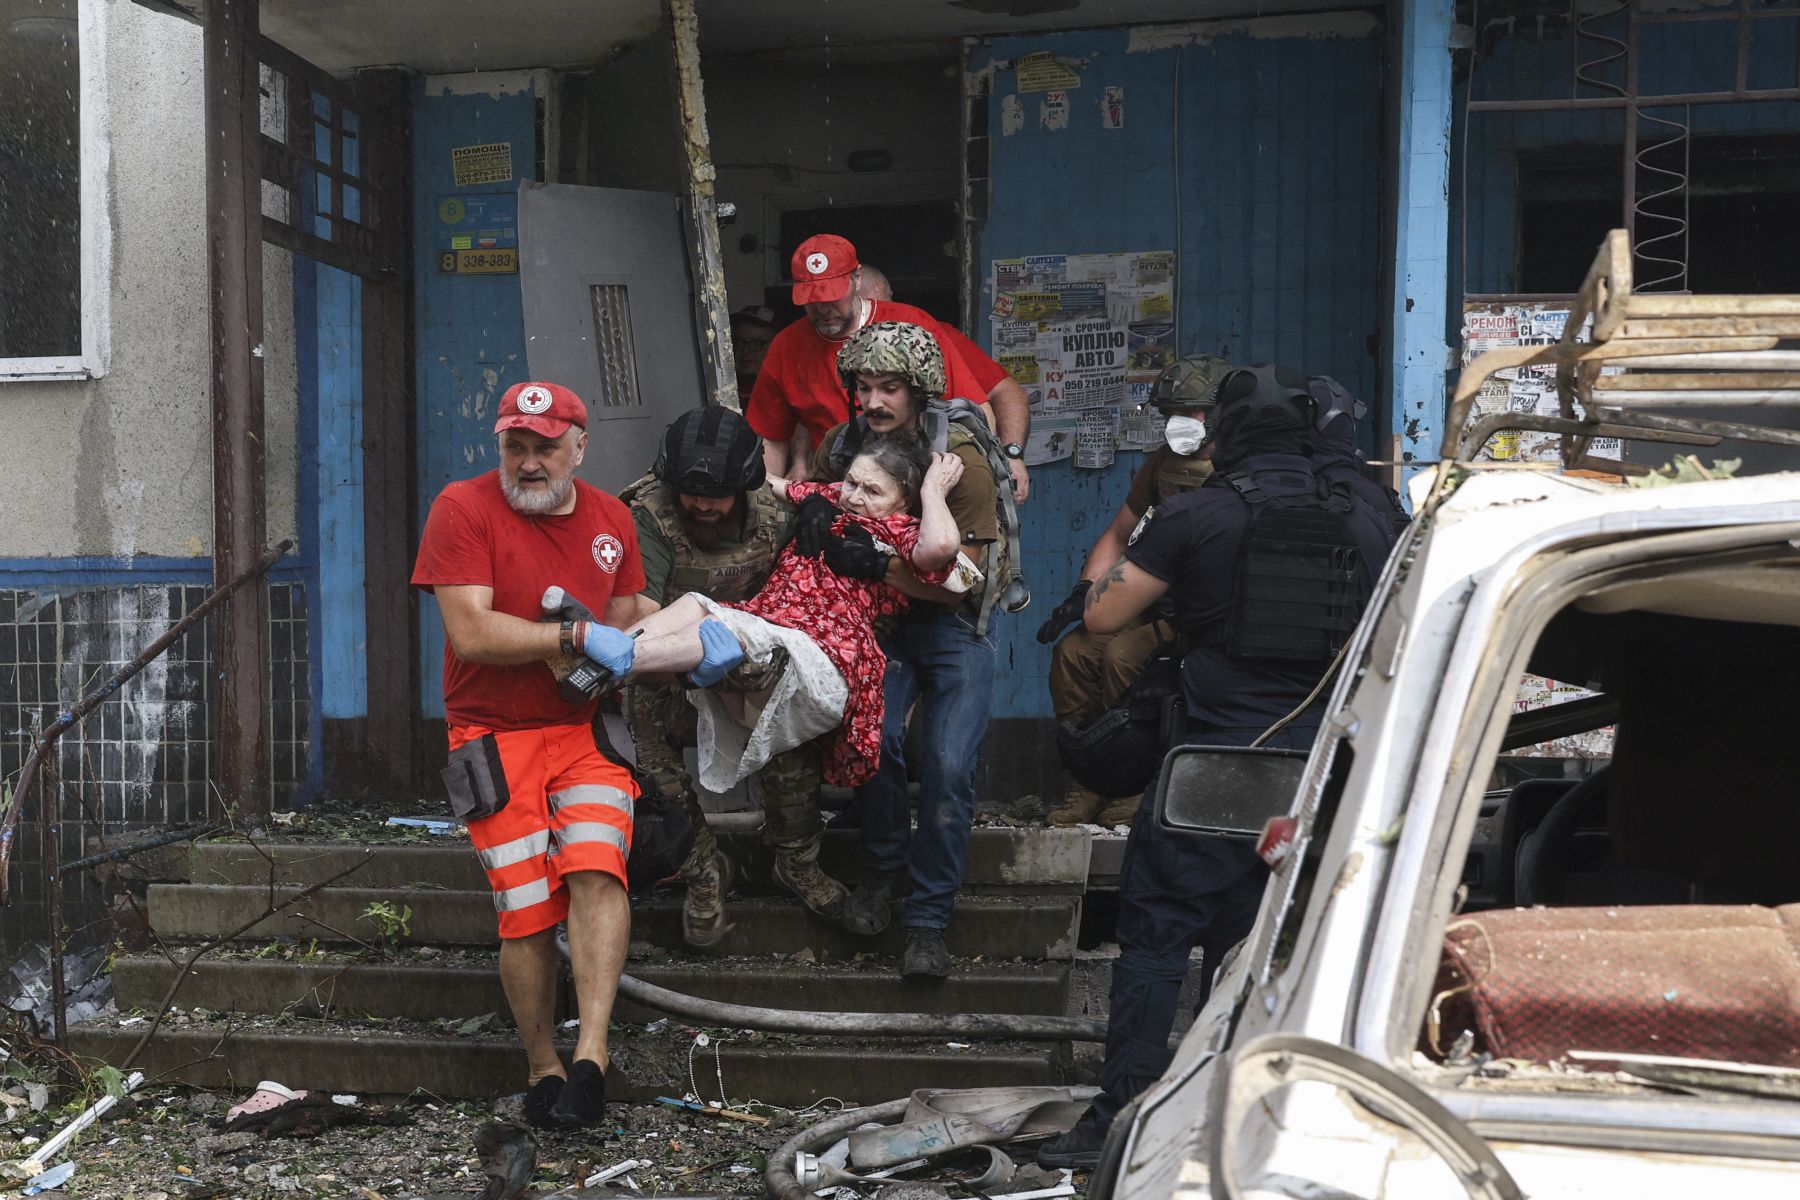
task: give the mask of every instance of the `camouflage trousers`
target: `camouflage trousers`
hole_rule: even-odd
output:
[[[666,795],[680,797],[697,832],[688,865],[710,863],[718,844],[708,827],[682,752],[696,743],[698,713],[679,687],[634,685],[626,692],[625,707],[636,742],[639,768]],[[789,852],[808,862],[816,857],[824,831],[818,801],[822,778],[816,748],[808,743],[773,758],[757,772],[764,814],[762,840],[771,850]]]

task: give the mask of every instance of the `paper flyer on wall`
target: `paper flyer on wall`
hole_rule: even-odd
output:
[[[1095,469],[1110,466],[1115,459],[1120,420],[1119,408],[1113,407],[1084,409],[1075,416],[1076,426],[1075,465],[1080,468]]]
[[[1160,442],[1160,423],[1131,411],[1148,401],[1152,382],[1174,358],[1174,254],[1170,251],[1073,255],[1035,255],[992,262],[991,348],[994,355],[1024,387],[1031,402],[1034,430],[1042,421],[1095,409],[1111,409],[1113,448],[1143,449]],[[1097,426],[1088,433],[1093,453],[1076,456],[1078,465],[1100,464]],[[1036,452],[1050,455],[1048,438]],[[1041,461],[1071,456],[1061,452]]]
[[[1525,345],[1548,345],[1561,339],[1570,313],[1565,303],[1535,302],[1516,304],[1465,304],[1461,363],[1464,367],[1489,350]],[[1499,411],[1558,415],[1560,411],[1553,364],[1504,369],[1482,384],[1470,420]],[[1560,439],[1555,433],[1507,430],[1497,434],[1477,456],[1477,460],[1531,463],[1551,463],[1559,461]],[[1590,444],[1590,455],[1616,459],[1622,451],[1618,439],[1596,438]],[[1615,373],[1619,368],[1603,368],[1603,373]]]
[[[1035,466],[1070,458],[1073,454],[1076,435],[1076,418],[1072,415],[1034,417],[1030,427],[1023,458],[1027,466]]]

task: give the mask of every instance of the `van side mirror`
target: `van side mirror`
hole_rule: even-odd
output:
[[[1157,783],[1155,818],[1160,826],[1174,831],[1207,833],[1255,839],[1260,836],[1267,821],[1290,814],[1309,754],[1302,750],[1184,745],[1171,750],[1165,757]]]

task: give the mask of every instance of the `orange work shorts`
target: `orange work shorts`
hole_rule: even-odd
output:
[[[584,724],[498,732],[475,726],[450,726],[450,750],[482,737],[494,738],[509,799],[495,814],[468,822],[468,830],[494,894],[500,938],[522,938],[553,927],[567,916],[570,895],[561,877],[581,871],[605,871],[625,887],[637,788],[628,770],[599,752],[591,726]]]

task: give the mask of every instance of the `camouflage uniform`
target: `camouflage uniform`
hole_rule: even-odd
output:
[[[646,517],[673,550],[673,560],[661,602],[695,591],[721,602],[737,602],[751,597],[763,586],[787,537],[791,509],[762,487],[742,494],[746,509],[740,542],[704,551],[690,537],[672,491],[652,476],[645,476],[620,493],[637,518]],[[824,828],[817,801],[822,780],[816,748],[808,743],[772,758],[758,773],[764,816],[762,842],[776,853],[778,880],[798,892],[809,907],[834,908],[842,899],[841,886],[812,879]],[[682,799],[697,834],[683,874],[692,881],[711,869],[719,854],[717,840],[708,827],[682,751],[696,743],[697,711],[678,686],[635,684],[626,691],[625,706],[637,745],[638,764],[664,794]],[[779,659],[766,664],[745,664],[728,674],[721,688],[745,692],[764,691],[782,665]],[[792,888],[796,875],[812,886]]]
[[[1173,627],[1150,611],[1116,632],[1096,635],[1079,626],[1054,645],[1048,685],[1058,721],[1086,725],[1114,703],[1135,680],[1158,645],[1174,636]],[[1125,504],[1138,518],[1170,498],[1202,487],[1214,470],[1205,450],[1183,455],[1166,446],[1151,452],[1134,478]],[[1158,379],[1151,402],[1165,415],[1201,413],[1210,408],[1213,392],[1230,367],[1222,358],[1194,356],[1173,363]],[[1070,825],[1090,821],[1110,826],[1130,822],[1139,802],[1136,796],[1107,801],[1071,780],[1065,801],[1048,815],[1050,825]]]

